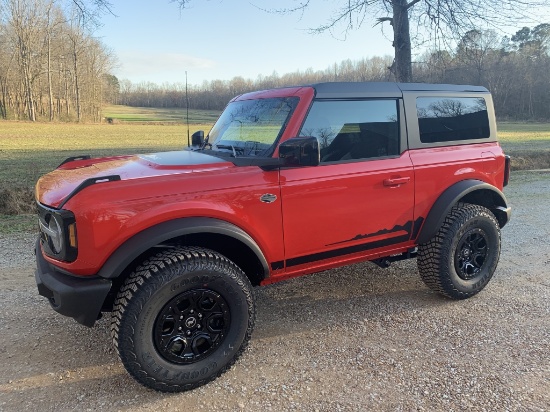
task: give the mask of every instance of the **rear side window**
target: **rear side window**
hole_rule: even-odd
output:
[[[420,134],[420,139],[422,143],[430,143],[489,138],[490,134],[489,121],[486,102],[484,98],[480,97],[418,97],[416,101]]]
[[[318,139],[321,150],[321,162],[325,163],[330,162],[349,161],[399,155],[398,105],[396,100],[380,100],[319,100],[314,102],[301,130],[300,136],[314,136]]]

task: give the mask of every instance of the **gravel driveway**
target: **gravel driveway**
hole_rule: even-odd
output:
[[[511,183],[505,191],[513,208],[513,220],[503,230],[503,249],[496,275],[483,292],[466,301],[450,301],[428,290],[419,279],[415,261],[400,262],[385,270],[370,263],[358,264],[256,289],[258,318],[249,349],[231,370],[209,385],[187,393],[168,395],[145,389],[126,374],[111,346],[107,319],[100,320],[95,328],[89,329],[53,312],[45,300],[37,295],[33,272],[33,236],[25,235],[0,238],[0,411],[39,410],[43,411],[96,410],[144,411],[149,410],[178,411],[196,410],[297,411],[418,410],[540,411],[550,410],[550,226],[548,222],[548,206],[550,202],[550,172],[513,173]]]

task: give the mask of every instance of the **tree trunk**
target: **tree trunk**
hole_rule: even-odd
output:
[[[76,105],[77,117],[77,121],[80,122],[82,118],[81,108],[80,93],[79,77],[78,68],[78,54],[76,48],[76,43],[73,50],[74,66],[75,91]]]
[[[8,90],[6,82],[6,80],[2,79],[0,79],[1,98],[0,103],[0,115],[3,119],[7,119],[7,98],[6,98]]]
[[[51,59],[51,35],[52,34],[48,33],[47,44],[47,71],[48,83],[49,105],[49,119],[51,123],[54,119],[54,104],[53,93],[52,82]]]
[[[412,73],[412,52],[410,36],[408,9],[406,0],[393,0],[393,24],[394,38],[393,45],[395,49],[395,61],[392,67],[392,70],[398,82],[412,82],[413,78]]]
[[[33,91],[32,84],[31,76],[29,67],[30,65],[29,60],[29,56],[25,53],[29,53],[24,49],[22,49],[23,57],[23,68],[24,80],[25,96],[26,104],[28,115],[28,119],[33,122],[36,121],[36,116],[35,111]]]

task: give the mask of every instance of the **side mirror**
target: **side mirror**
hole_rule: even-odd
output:
[[[192,139],[191,144],[193,148],[199,148],[203,145],[204,141],[204,131],[200,130],[192,134]]]
[[[282,159],[283,166],[317,166],[320,162],[320,150],[317,138],[311,136],[306,137],[298,137],[292,138],[282,143],[279,147],[279,158]]]

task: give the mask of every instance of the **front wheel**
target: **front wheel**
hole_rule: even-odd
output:
[[[487,284],[493,275],[498,263],[500,252],[500,228],[493,214],[486,208],[478,205],[459,203],[451,209],[438,232],[430,241],[419,246],[417,262],[421,278],[428,287],[448,297],[455,299],[463,299],[471,297],[481,291]]]
[[[211,250],[193,247],[182,247],[162,252],[146,261],[128,277],[118,294],[112,315],[111,330],[113,340],[122,362],[129,373],[140,383],[156,390],[168,392],[175,392],[193,389],[214,379],[228,369],[245,349],[253,330],[255,314],[252,286],[240,268],[223,256]]]

